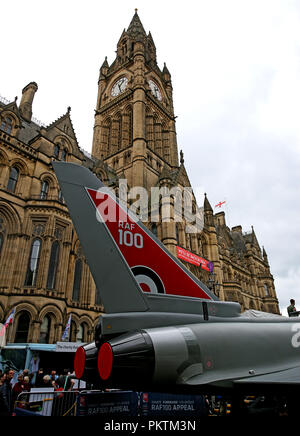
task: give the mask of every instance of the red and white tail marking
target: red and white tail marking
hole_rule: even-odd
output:
[[[103,222],[104,222],[111,235],[132,271],[143,292],[162,293],[206,299],[212,299],[184,270],[180,265],[176,263],[168,253],[163,250],[153,237],[149,235],[139,223],[124,210],[112,196],[107,193],[86,188],[89,195]]]

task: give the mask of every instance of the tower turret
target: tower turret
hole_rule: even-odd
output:
[[[34,97],[35,94],[38,88],[37,84],[34,82],[30,82],[28,85],[23,88],[21,101],[19,107],[20,113],[22,117],[23,118],[27,121],[30,122],[32,117],[32,105]]]

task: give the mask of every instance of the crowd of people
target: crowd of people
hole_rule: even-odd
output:
[[[49,374],[45,373],[43,369],[40,368],[36,376],[25,369],[17,375],[17,380],[15,380],[15,371],[12,369],[8,369],[3,372],[0,369],[0,416],[11,416],[18,397],[22,392],[29,392],[33,388],[52,388],[56,391],[71,391],[73,388],[74,382],[66,369],[63,374],[57,374],[55,370],[49,372]]]

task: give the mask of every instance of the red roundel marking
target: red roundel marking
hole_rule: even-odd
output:
[[[148,285],[144,283],[140,283],[140,287],[142,288],[143,292],[151,292],[151,290]]]
[[[84,347],[79,347],[76,352],[75,355],[74,362],[74,366],[75,374],[77,379],[81,379],[83,375],[85,366],[85,352],[83,348]]]
[[[98,354],[98,371],[100,376],[102,380],[107,380],[110,376],[112,370],[113,360],[113,352],[111,347],[109,343],[104,343],[100,348]]]

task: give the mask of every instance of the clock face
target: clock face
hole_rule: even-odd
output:
[[[118,80],[115,83],[112,88],[111,93],[112,96],[116,96],[123,92],[125,89],[128,83],[128,79],[127,77],[123,77]]]
[[[148,81],[152,94],[160,101],[162,100],[162,96],[160,90],[158,86],[154,81],[150,80]]]

